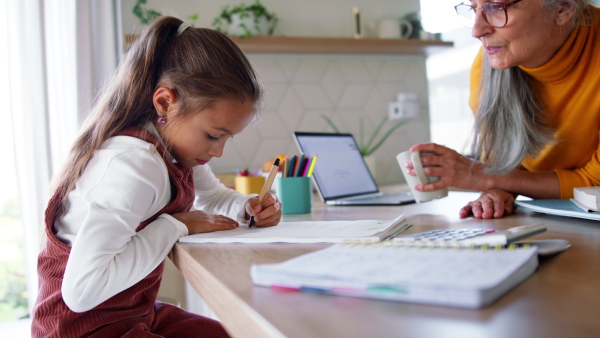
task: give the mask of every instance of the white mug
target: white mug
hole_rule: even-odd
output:
[[[405,39],[411,36],[413,28],[411,23],[409,21],[402,19],[395,19],[387,18],[379,21],[378,26],[378,37],[381,39]]]
[[[448,194],[448,189],[447,187],[432,191],[422,192],[424,191],[418,191],[414,188],[416,184],[426,184],[433,183],[440,179],[438,176],[426,176],[421,162],[420,153],[418,152],[411,152],[410,150],[401,153],[397,155],[397,160],[408,185],[417,203],[426,202],[434,199],[446,197]],[[406,167],[406,164],[409,160],[412,161],[414,169],[417,175],[418,176],[410,176]],[[421,153],[424,155],[436,155],[432,153]]]

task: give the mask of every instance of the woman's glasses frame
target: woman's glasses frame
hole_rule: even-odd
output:
[[[469,4],[463,3],[454,6],[456,14],[470,21],[465,22],[467,26],[473,27],[474,25],[477,10],[482,10],[482,15],[485,21],[491,26],[497,28],[502,28],[506,26],[508,19],[507,8],[523,0],[515,0],[509,3],[493,2],[489,2],[485,3],[480,7],[473,6]],[[488,19],[488,15],[492,18],[493,23]],[[503,20],[499,13],[503,13]],[[498,19],[501,21],[493,21]]]

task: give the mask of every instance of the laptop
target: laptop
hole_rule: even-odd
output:
[[[325,133],[297,132],[293,135],[300,152],[307,156],[317,156],[317,160],[312,177],[321,200],[327,205],[369,206],[402,205],[416,202],[411,193],[382,193],[376,183],[360,152],[356,142],[352,134],[344,133]]]

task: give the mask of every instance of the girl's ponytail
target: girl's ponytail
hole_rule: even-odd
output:
[[[65,211],[67,193],[72,190],[96,150],[108,139],[124,129],[156,121],[158,116],[153,105],[153,95],[159,85],[168,85],[178,95],[180,111],[178,113],[183,116],[201,109],[212,101],[222,99],[234,99],[249,100],[256,105],[260,102],[262,92],[255,73],[247,59],[237,45],[222,33],[211,29],[199,28],[189,28],[178,35],[178,31],[184,22],[174,17],[159,17],[150,25],[144,31],[131,47],[116,73],[114,78],[106,89],[82,128],[82,132],[75,142],[66,163],[54,180],[52,190],[60,192],[61,204],[60,213]]]

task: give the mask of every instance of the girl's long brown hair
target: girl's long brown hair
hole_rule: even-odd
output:
[[[178,36],[178,30],[183,22],[175,17],[160,17],[148,26],[132,46],[117,71],[114,77],[85,121],[65,163],[52,182],[51,196],[59,193],[62,198],[60,202],[59,215],[67,210],[66,195],[73,189],[96,150],[109,138],[128,127],[144,125],[158,118],[152,99],[154,92],[159,85],[167,84],[176,94],[181,104],[180,114],[188,114],[216,100],[229,98],[233,99],[250,100],[256,105],[260,102],[262,92],[255,73],[247,59],[239,48],[225,35],[215,30],[200,28],[188,28]]]

